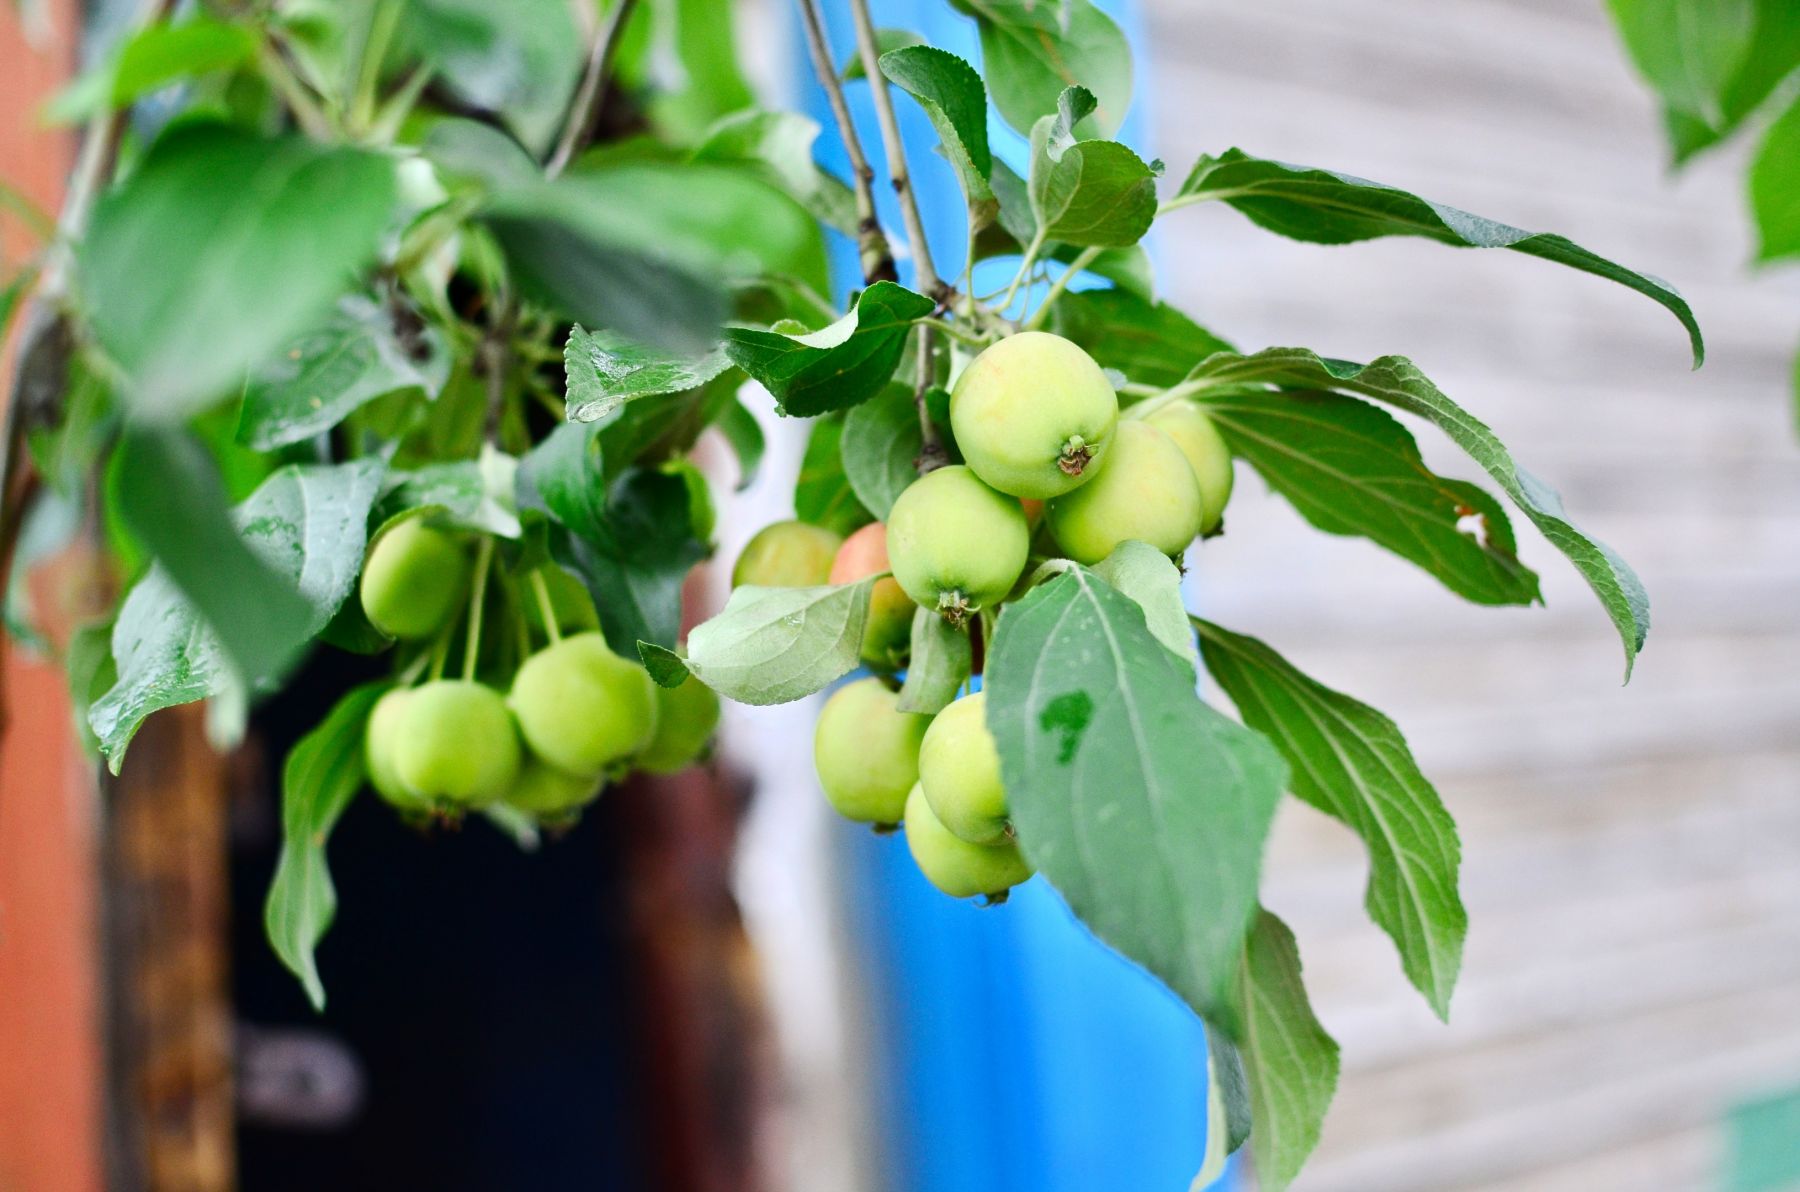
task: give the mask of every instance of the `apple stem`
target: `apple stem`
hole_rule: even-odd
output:
[[[1091,246],[1069,262],[1040,303],[1037,309],[1023,325],[1021,330],[1039,330],[1044,325],[1053,306],[1068,288],[1069,284],[1099,256],[1102,250]]]
[[[462,671],[463,681],[469,681],[474,678],[480,641],[487,583],[493,555],[493,538],[488,535],[482,535],[478,549],[474,580],[472,588]]]
[[[554,612],[554,606],[545,580],[540,569],[533,569],[530,577],[544,624],[546,633],[552,645],[560,643],[561,639],[560,627]]]
[[[447,663],[449,644],[455,622],[453,621],[444,627],[432,649],[430,668],[428,674],[429,681],[437,681],[442,677]]]

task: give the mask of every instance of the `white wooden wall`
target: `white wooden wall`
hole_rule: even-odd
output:
[[[1789,357],[1800,338],[1800,275],[1750,277],[1739,151],[1668,177],[1652,104],[1627,67],[1597,0],[1147,0],[1154,148],[1178,174],[1200,153],[1229,147],[1368,176],[1534,230],[1552,230],[1680,285],[1708,332],[1710,364],[1690,374],[1685,335],[1669,314],[1629,291],[1530,258],[1399,241],[1331,248],[1282,242],[1227,210],[1187,210],[1157,235],[1164,294],[1247,348],[1294,343],[1353,360],[1399,351],[1492,425],[1531,470],[1560,488],[1574,517],[1636,565],[1653,596],[1654,629],[1632,685],[1620,689],[1621,656],[1609,622],[1562,559],[1517,518],[1524,556],[1543,573],[1548,609],[1496,610],[1464,606],[1422,573],[1363,541],[1322,537],[1245,472],[1222,538],[1199,557],[1210,616],[1264,638],[1321,680],[1362,697],[1396,717],[1463,827],[1472,933],[1450,1027],[1440,1026],[1402,979],[1392,947],[1361,915],[1364,856],[1349,833],[1302,806],[1285,813],[1269,858],[1268,903],[1296,927],[1317,1009],[1344,1047],[1345,1075],[1324,1142],[1300,1189],[1369,1192],[1682,1190],[1713,1186],[1722,1112],[1743,1095],[1800,1082],[1800,451],[1786,392]],[[1421,426],[1427,457],[1445,472],[1479,477]]]

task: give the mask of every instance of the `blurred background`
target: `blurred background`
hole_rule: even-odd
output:
[[[1367,176],[1523,227],[1553,231],[1679,284],[1708,332],[1709,364],[1694,374],[1666,316],[1629,292],[1522,257],[1396,240],[1328,249],[1257,234],[1230,209],[1192,208],[1159,225],[1150,243],[1162,295],[1242,346],[1303,344],[1349,360],[1403,352],[1493,428],[1593,532],[1634,563],[1652,595],[1655,629],[1631,685],[1621,689],[1617,638],[1574,574],[1527,530],[1521,553],[1543,571],[1547,609],[1476,609],[1367,543],[1320,536],[1242,467],[1226,533],[1190,558],[1193,604],[1395,718],[1462,827],[1471,935],[1449,1026],[1435,1021],[1360,908],[1366,861],[1350,833],[1290,799],[1269,854],[1265,901],[1295,928],[1318,1016],[1343,1047],[1344,1076],[1320,1149],[1296,1188],[1317,1191],[1780,1189],[1800,1181],[1800,453],[1789,396],[1800,274],[1750,271],[1741,143],[1670,175],[1655,103],[1631,69],[1600,0],[1149,0],[1113,5],[1138,45],[1141,95],[1125,136],[1181,174],[1196,155],[1230,147]],[[104,832],[45,670],[15,656],[6,670],[14,718],[0,768],[0,1191],[123,1188],[576,1188],[798,1192],[1180,1192],[1198,1165],[1204,1129],[1204,1044],[1185,1009],[1075,928],[1040,880],[996,912],[926,898],[898,849],[828,820],[809,767],[810,706],[733,710],[714,770],[611,794],[578,832],[529,858],[483,833],[423,842],[380,815],[351,813],[332,845],[345,912],[321,952],[334,1000],[317,1019],[260,941],[260,900],[274,852],[276,803],[268,763],[318,708],[266,709],[260,750],[222,763],[186,752],[167,729],[153,790],[116,789]],[[49,40],[26,46],[18,8],[0,7],[0,170],[52,206],[69,150],[34,114],[72,62],[73,4],[47,5]],[[803,443],[763,408],[773,438],[763,480],[722,509],[720,560],[784,508]],[[767,96],[805,105],[789,7],[759,0],[738,16]],[[955,50],[973,39],[941,2],[895,0],[877,10]],[[1465,460],[1420,436],[1434,469],[1474,477]],[[696,605],[718,599],[721,568],[696,583]],[[922,184],[951,186],[940,162]]]

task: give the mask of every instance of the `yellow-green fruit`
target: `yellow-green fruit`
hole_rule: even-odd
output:
[[[656,730],[652,742],[635,758],[635,766],[652,774],[673,774],[687,767],[699,757],[714,733],[720,719],[720,704],[716,694],[697,679],[690,676],[674,688],[655,687],[658,709]]]
[[[517,720],[521,735],[536,757],[568,774],[593,778],[649,746],[656,730],[657,703],[654,684],[643,668],[612,652],[598,632],[570,636],[537,652],[518,669],[507,702]]]
[[[995,743],[985,723],[985,694],[979,691],[953,701],[934,718],[921,743],[918,780],[937,819],[956,836],[976,844],[999,844],[1007,839],[1009,813]]]
[[[909,649],[911,625],[916,606],[896,580],[890,576],[877,582],[871,592],[870,606],[860,649],[861,659],[871,668],[890,672],[898,669],[905,663]],[[831,584],[846,584],[891,570],[887,549],[885,524],[877,522],[862,527],[847,537],[836,555],[828,579]]]
[[[1174,402],[1154,412],[1144,420],[1168,434],[1187,459],[1195,475],[1202,498],[1202,534],[1213,534],[1219,527],[1235,483],[1231,451],[1214,423],[1195,402],[1183,400]]]
[[[380,632],[404,640],[419,640],[433,636],[465,600],[471,561],[456,536],[425,524],[421,518],[413,516],[380,534],[369,550],[361,578],[360,597],[366,617]]]
[[[903,490],[889,514],[886,545],[895,578],[912,601],[958,620],[971,611],[997,605],[1011,590],[1027,562],[1029,530],[1020,502],[987,486],[966,466],[947,466],[932,471]]]
[[[546,564],[522,577],[520,605],[529,626],[540,634],[545,632],[542,608],[533,574],[542,576],[558,629],[565,633],[578,633],[600,629],[598,615],[589,592],[583,583],[561,567],[553,564]]]
[[[1099,365],[1079,346],[1063,337],[1043,332],[1024,332],[996,342],[976,357],[958,377],[949,402],[952,432],[967,464],[992,488],[1023,498],[1049,499],[1081,486],[1103,462],[1119,415],[1116,393]]]
[[[412,690],[400,707],[393,730],[392,775],[405,790],[427,802],[478,806],[502,797],[515,780],[522,760],[517,731],[504,700],[493,690],[477,682],[462,680],[435,680]]]
[[[972,843],[953,834],[936,816],[921,787],[915,785],[905,803],[905,832],[910,852],[925,877],[941,891],[953,897],[998,896],[1028,879],[1034,871],[1013,842],[992,845]]]
[[[919,747],[931,717],[897,710],[898,695],[877,678],[865,678],[842,687],[827,700],[815,728],[814,756],[821,787],[835,810],[853,821],[890,825],[902,820],[908,792],[917,780]]]
[[[602,784],[598,777],[568,774],[531,757],[522,765],[514,782],[504,797],[504,802],[541,820],[556,822],[571,819],[571,813],[594,800],[600,792]]]
[[[399,808],[411,811],[427,810],[431,804],[410,791],[401,783],[395,768],[395,756],[406,704],[413,693],[409,688],[395,688],[381,696],[372,709],[365,728],[364,753],[366,769],[370,783],[382,799]]]
[[[751,585],[771,587],[807,587],[825,584],[842,538],[831,530],[794,520],[773,523],[759,531],[745,546],[732,571],[732,586]]]
[[[1179,555],[1201,530],[1202,504],[1198,483],[1186,457],[1167,434],[1144,421],[1126,420],[1119,424],[1107,464],[1090,483],[1048,504],[1047,524],[1066,556],[1083,564],[1097,563],[1126,540],[1142,540],[1166,555]]]

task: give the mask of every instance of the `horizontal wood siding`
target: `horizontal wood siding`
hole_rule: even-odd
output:
[[[1629,688],[1612,628],[1576,575],[1522,519],[1515,519],[1526,560],[1543,572],[1547,609],[1465,607],[1422,572],[1362,541],[1320,536],[1245,470],[1226,533],[1199,556],[1208,615],[1268,641],[1306,671],[1394,715],[1463,826],[1472,935],[1450,1027],[1441,1026],[1403,980],[1391,944],[1362,917],[1363,851],[1344,829],[1299,805],[1283,813],[1269,861],[1268,902],[1296,927],[1318,1011],[1344,1046],[1345,1078],[1316,1161],[1296,1187],[1313,1192],[1601,1192],[1714,1187],[1724,1111],[1743,1096],[1800,1082],[1800,452],[1788,403],[1789,355],[1800,340],[1800,273],[1749,274],[1740,149],[1669,177],[1653,104],[1624,61],[1598,0],[1149,0],[1154,148],[1178,174],[1199,154],[1229,147],[1367,176],[1534,230],[1551,230],[1680,285],[1708,332],[1709,365],[1690,374],[1685,335],[1669,314],[1627,290],[1519,255],[1395,241],[1332,248],[1289,243],[1258,231],[1230,210],[1186,210],[1155,233],[1163,293],[1245,348],[1296,343],[1350,359],[1407,354],[1562,492],[1573,517],[1637,566],[1654,599],[1654,631]],[[1416,428],[1429,461],[1447,474],[1481,476],[1424,426]]]

